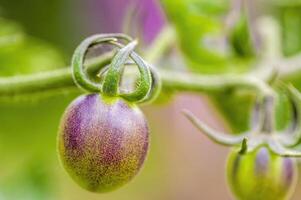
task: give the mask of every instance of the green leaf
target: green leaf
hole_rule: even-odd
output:
[[[231,45],[227,41],[227,35],[225,32],[225,18],[228,14],[230,5],[229,1],[219,0],[163,0],[161,1],[169,19],[176,29],[179,42],[189,68],[196,72],[207,73],[243,72],[248,68],[251,61],[250,57],[239,57],[235,51],[236,49],[231,47]],[[238,27],[230,40],[235,41],[249,40],[249,35],[246,35],[246,26],[242,26],[239,22]],[[247,48],[251,48],[247,44]],[[251,51],[250,49],[246,51]]]
[[[229,39],[231,41],[229,41],[231,45],[233,51],[236,55],[236,56],[244,58],[249,58],[255,55],[254,48],[253,50],[251,38],[248,25],[248,21],[246,16],[242,16],[237,22],[236,24],[231,31]]]
[[[181,49],[186,59],[186,63],[188,68],[195,72],[202,73],[239,73],[247,71],[250,67],[253,60],[254,56],[247,24],[244,11],[241,17],[227,34],[225,31],[225,19],[230,9],[230,1],[218,0],[162,0],[163,7],[166,11],[168,18],[175,27],[180,44]],[[249,124],[249,111],[251,107],[251,103],[254,98],[249,96],[233,95],[230,91],[226,91],[222,94],[212,94],[211,96],[216,105],[225,117],[235,132],[239,132],[247,129]]]
[[[0,198],[11,200],[19,199],[42,200],[53,199],[54,193],[53,189],[57,184],[53,175],[53,162],[57,167],[55,150],[56,140],[57,124],[64,109],[74,95],[68,95],[63,95],[31,102],[32,95],[27,101],[12,101],[0,102],[0,119],[1,123],[0,130],[0,155],[3,161],[0,167]],[[38,39],[27,36],[19,25],[13,22],[2,19],[0,19],[0,76],[11,76],[19,74],[29,74],[65,66],[61,53],[53,47],[47,43]]]
[[[22,28],[13,22],[2,19],[0,19],[0,70],[0,76],[10,76],[18,74],[28,74],[36,72],[43,71],[60,67],[65,66],[64,61],[62,56],[60,52],[49,44],[45,42],[35,38],[27,36],[22,30]]]
[[[250,116],[252,112],[253,106],[255,99],[254,95],[244,94],[237,94],[233,92],[229,91],[225,91],[224,93],[216,94],[211,98],[214,103],[224,117],[225,119],[231,127],[234,134],[239,133],[251,128],[250,125]]]
[[[169,19],[174,26],[176,30],[181,49],[186,59],[187,67],[195,72],[204,73],[239,73],[249,71],[255,58],[255,53],[251,38],[247,16],[245,8],[242,9],[239,17],[233,21],[234,25],[231,27],[225,27],[225,20],[230,10],[230,1],[216,0],[161,0],[162,3]],[[240,132],[249,128],[250,120],[250,115],[256,94],[243,94],[243,90],[236,93],[232,91],[226,91],[223,93],[210,94],[212,100],[228,122],[232,128],[234,133]],[[271,10],[276,8],[277,12],[276,15],[281,22],[283,27],[284,47],[285,54],[291,54],[301,50],[301,38],[300,40],[301,26],[301,15],[298,8],[291,6],[292,1],[296,4],[297,0],[285,1],[289,4],[274,0],[264,3],[271,6]],[[290,108],[284,95],[280,91],[276,111],[277,128],[283,129],[287,123],[290,117]],[[295,80],[296,84],[301,87],[300,76],[298,75]],[[226,46],[221,45],[224,38]]]

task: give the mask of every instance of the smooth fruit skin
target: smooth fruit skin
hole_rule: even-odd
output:
[[[240,154],[235,151],[231,153],[227,164],[228,182],[232,191],[237,198],[241,200],[284,200],[289,199],[296,186],[296,178],[298,175],[295,160],[285,157],[281,157],[273,153],[267,147],[259,147],[259,148],[250,153]]]
[[[86,189],[93,192],[105,192],[113,190],[123,185],[131,180],[136,175],[143,164],[147,154],[149,143],[149,132],[147,123],[143,114],[138,107],[120,98],[104,97],[98,94],[91,94],[89,95],[82,95],[73,101],[66,110],[61,121],[58,137],[58,150],[62,164],[71,177],[81,186]]]

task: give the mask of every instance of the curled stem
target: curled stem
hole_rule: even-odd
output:
[[[293,149],[289,149],[285,147],[278,142],[272,139],[268,140],[268,145],[271,150],[276,154],[280,156],[287,157],[301,157],[301,152]]]
[[[102,86],[102,92],[107,95],[112,96],[117,96],[119,92],[119,86],[121,77],[123,70],[124,65],[128,58],[130,54],[134,49],[137,44],[137,41],[133,41],[124,47],[119,50],[112,60],[112,61],[105,76]]]
[[[140,74],[140,77],[136,86],[133,92],[129,93],[121,93],[118,95],[132,102],[141,102],[146,100],[149,96],[153,96],[151,92],[153,92],[152,87],[157,87],[153,85],[158,82],[152,82],[153,76],[151,71],[155,71],[154,69],[150,69],[150,67],[138,54],[133,51],[137,43],[136,41],[130,42],[127,46],[123,47],[123,45],[113,41],[112,43],[117,46],[121,48],[112,61],[111,66],[108,71],[103,84],[103,92],[108,94],[113,95],[118,93],[118,88],[122,71],[123,71],[123,67],[129,56],[131,57],[134,62],[137,66]]]
[[[159,95],[161,91],[162,85],[161,77],[160,76],[158,72],[153,66],[149,65],[148,68],[150,69],[152,82],[152,86],[149,93],[148,94],[145,98],[140,101],[140,103],[146,103],[148,104],[154,101]]]
[[[127,41],[131,40],[129,37],[123,34],[97,34],[99,35],[94,35],[89,37],[82,42],[76,49],[73,55],[72,60],[72,64],[73,78],[76,84],[82,88],[89,91],[95,92],[99,92],[101,89],[101,84],[92,82],[87,75],[84,69],[84,65],[85,57],[89,48],[94,45],[102,43],[107,43],[111,41],[115,41],[119,39],[127,40]]]

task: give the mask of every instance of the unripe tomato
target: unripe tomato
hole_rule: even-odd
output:
[[[107,97],[97,94],[92,94],[88,95],[82,95],[73,101],[66,110],[62,118],[58,138],[58,148],[60,157],[64,167],[71,177],[81,186],[89,191],[98,192],[103,192],[110,191],[123,185],[128,182],[136,175],[143,164],[148,150],[149,140],[149,132],[146,120],[143,114],[137,106],[117,97]]]
[[[259,148],[249,153],[244,154],[240,154],[236,152],[231,153],[227,164],[228,182],[232,191],[237,198],[241,200],[284,200],[289,198],[296,185],[297,169],[295,161],[291,158],[281,157],[273,153],[267,147],[259,147]]]

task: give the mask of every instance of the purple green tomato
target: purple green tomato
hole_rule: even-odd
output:
[[[296,185],[297,169],[295,161],[291,158],[281,157],[273,153],[267,147],[259,147],[259,148],[249,153],[244,154],[240,154],[234,151],[230,154],[227,167],[228,182],[232,191],[237,198],[241,200],[284,200],[289,199]]]
[[[149,143],[149,132],[146,119],[143,114],[137,106],[120,98],[112,97],[105,97],[98,94],[91,94],[89,95],[82,95],[73,101],[66,110],[62,118],[58,138],[58,149],[61,161],[64,167],[69,174],[79,185],[88,190],[94,192],[105,192],[113,190],[123,185],[131,180],[139,171],[143,164],[147,154]]]

